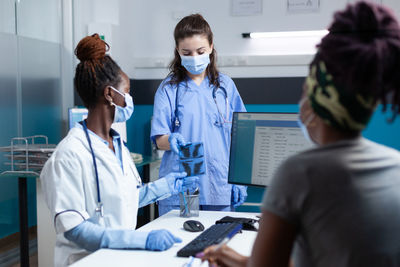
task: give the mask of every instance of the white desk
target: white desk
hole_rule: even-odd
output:
[[[126,266],[154,266],[158,267],[163,266],[181,266],[188,261],[188,258],[181,258],[176,256],[176,252],[202,232],[191,233],[184,230],[183,225],[184,221],[191,219],[200,221],[207,228],[214,224],[216,220],[218,220],[225,216],[256,218],[257,213],[227,212],[205,211],[200,211],[200,217],[183,218],[179,217],[177,210],[173,210],[138,229],[138,231],[149,231],[157,229],[166,229],[170,231],[175,235],[181,238],[184,242],[176,244],[168,250],[162,252],[139,250],[121,250],[101,249],[95,252],[72,265],[74,267],[92,266],[101,267],[117,266],[121,267]],[[253,244],[257,233],[253,231],[243,231],[232,238],[228,245],[242,254],[246,255],[250,255]]]

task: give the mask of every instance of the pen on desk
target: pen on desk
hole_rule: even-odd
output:
[[[196,257],[193,257],[191,256],[188,263],[185,263],[187,264],[183,266],[187,267],[191,267],[195,258]]]

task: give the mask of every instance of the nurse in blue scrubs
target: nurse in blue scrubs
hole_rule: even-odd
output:
[[[175,45],[174,58],[170,65],[170,73],[158,88],[155,97],[151,134],[151,138],[160,150],[165,150],[160,169],[159,176],[162,177],[173,171],[179,171],[179,147],[189,142],[204,142],[205,175],[199,175],[200,201],[200,209],[205,210],[217,210],[230,211],[244,202],[247,196],[247,187],[227,184],[232,115],[234,111],[241,112],[246,111],[242,100],[232,79],[226,75],[219,72],[216,66],[216,53],[213,42],[213,34],[207,21],[200,14],[194,14],[183,18],[177,25],[174,31]],[[171,210],[180,208],[178,195],[159,201],[159,211],[161,215]]]

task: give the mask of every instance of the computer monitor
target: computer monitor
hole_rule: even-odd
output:
[[[69,128],[70,129],[74,127],[75,123],[79,122],[87,118],[88,114],[88,110],[85,108],[79,107],[75,107],[73,108],[69,108],[68,112]],[[111,127],[115,130],[120,134],[123,141],[127,143],[127,137],[126,124],[127,123],[124,122],[120,123],[113,123]]]
[[[234,184],[261,186],[264,187],[268,186],[275,172],[282,162],[290,156],[313,146],[304,136],[297,122],[298,117],[298,113],[271,113],[235,112],[233,115],[231,145],[229,167],[228,182]]]
[[[80,108],[76,107],[74,108],[70,108],[68,109],[68,113],[69,129],[73,128],[76,123],[81,121],[87,118],[88,112],[89,111],[85,108]]]

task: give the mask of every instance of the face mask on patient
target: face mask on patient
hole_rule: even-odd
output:
[[[311,143],[315,144],[317,143],[313,141],[308,131],[307,126],[313,119],[314,119],[315,115],[313,112],[305,121],[305,123],[302,122],[300,115],[299,116],[297,122],[306,140],[310,142]],[[307,98],[303,98],[299,103],[299,109],[300,111],[305,102]]]

